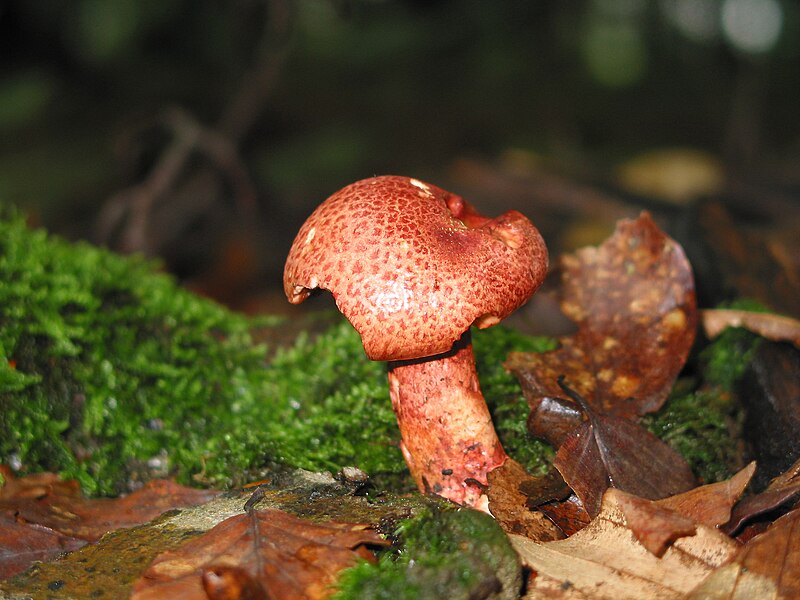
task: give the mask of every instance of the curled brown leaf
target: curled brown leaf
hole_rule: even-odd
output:
[[[690,265],[680,245],[659,229],[646,211],[638,219],[619,221],[615,234],[600,246],[584,248],[562,258],[559,265],[562,273],[561,306],[563,313],[577,324],[578,330],[574,335],[561,337],[559,349],[545,353],[513,353],[505,364],[519,379],[533,411],[544,399],[563,397],[556,380],[563,375],[590,406],[604,413],[631,418],[657,410],[663,404],[677,375],[683,366],[694,340],[697,318],[694,282]]]

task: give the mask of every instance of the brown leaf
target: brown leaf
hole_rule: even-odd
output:
[[[76,480],[64,481],[57,474],[46,472],[33,474],[19,478],[14,477],[12,472],[4,465],[0,465],[0,470],[6,483],[0,489],[0,501],[15,499],[40,498],[50,494],[76,497],[80,497],[80,486]]]
[[[10,577],[25,570],[36,561],[46,561],[54,559],[61,554],[75,550],[86,544],[85,541],[63,535],[46,527],[26,524],[18,522],[12,515],[7,512],[0,514],[0,580]]]
[[[22,490],[8,498],[0,499],[0,510],[10,510],[26,521],[45,526],[69,536],[93,542],[112,530],[144,523],[171,509],[202,503],[216,496],[220,492],[188,488],[167,480],[152,480],[140,489],[124,497],[111,499],[87,499],[74,494],[73,486],[62,482],[54,483],[42,495],[38,492],[46,488],[40,485],[39,476],[32,476],[35,480],[29,484],[21,483],[29,478],[17,479],[17,489]],[[30,490],[38,490],[31,498]]]
[[[535,508],[541,504],[557,500],[565,500],[572,492],[571,488],[564,482],[563,478],[557,470],[551,469],[546,475],[539,477],[531,477],[523,479],[519,484],[519,491],[523,493],[527,498],[526,503],[529,508]]]
[[[542,513],[529,508],[529,496],[521,490],[526,486],[529,490],[536,489],[541,478],[535,478],[528,474],[519,463],[509,458],[502,466],[488,473],[488,489],[487,493],[490,511],[505,532],[522,535],[538,541],[548,541],[563,538],[561,531]],[[559,496],[564,497],[570,493],[562,479]]]
[[[701,582],[716,568],[734,555],[738,547],[735,542],[715,529],[698,524],[695,535],[680,538],[668,547],[661,558],[650,553],[631,533],[618,503],[619,493],[610,489],[603,501],[601,513],[588,526],[565,540],[542,543],[536,543],[519,536],[510,536],[513,544],[525,565],[536,573],[528,582],[528,598],[549,598],[680,599]]]
[[[253,579],[245,570],[235,567],[221,566],[204,567],[201,571],[201,581],[203,589],[210,600],[267,600],[268,596],[259,582]]]
[[[564,535],[568,537],[579,531],[591,522],[591,517],[584,507],[580,499],[574,493],[562,501],[552,501],[538,506],[538,509],[550,519],[561,531]]]
[[[739,327],[744,328],[765,338],[775,341],[789,341],[800,348],[800,320],[781,315],[740,310],[726,309],[706,309],[701,312],[701,319],[705,333],[710,338],[714,338],[728,327]]]
[[[800,598],[800,509],[796,509],[775,521],[766,532],[753,538],[744,546],[731,563],[713,573],[693,591],[689,598],[732,598],[785,599]]]
[[[527,429],[532,436],[545,440],[553,446],[557,448],[565,441],[569,434],[583,422],[583,414],[574,402],[558,397],[542,396],[538,402],[530,402],[530,392],[532,383],[526,386],[527,375],[517,373],[523,382],[522,386],[532,408],[527,421]]]
[[[673,510],[698,522],[711,527],[718,527],[728,522],[731,516],[732,508],[748,485],[756,468],[755,462],[751,462],[748,466],[744,468],[727,480],[694,488],[686,492],[657,501],[658,505]]]
[[[693,488],[696,482],[690,468],[683,458],[669,446],[639,425],[625,418],[596,414],[590,406],[583,406],[589,417],[589,421],[582,424],[571,433],[559,449],[553,463],[582,502],[589,514],[593,517],[599,513],[603,495],[610,486],[647,499],[659,499]]]
[[[222,593],[238,589],[273,600],[290,599],[315,599],[328,597],[340,570],[353,565],[358,557],[367,558],[372,556],[362,545],[389,545],[380,536],[365,525],[340,523],[313,523],[277,510],[251,511],[225,520],[201,536],[190,541],[177,551],[164,553],[155,560],[135,584],[133,598],[137,600],[161,598],[205,598],[204,584]],[[227,579],[221,585],[218,579]]]
[[[695,521],[657,503],[617,490],[612,489],[607,493],[612,494],[625,518],[626,524],[638,541],[650,552],[656,556],[661,557],[669,546],[678,538],[696,534],[696,525]]]
[[[697,317],[693,278],[690,266],[681,247],[658,228],[647,212],[637,219],[620,221],[614,235],[598,248],[583,248],[574,255],[564,256],[560,263],[562,274],[561,310],[579,326],[575,335],[560,338],[560,347],[555,351],[544,353],[513,353],[505,365],[519,378],[532,410],[536,411],[542,401],[561,397],[562,393],[557,384],[558,377],[563,375],[590,406],[606,414],[631,417],[657,410],[663,404],[677,375],[683,366],[694,339]]]
[[[771,511],[784,505],[800,495],[800,458],[792,467],[771,481],[768,487],[762,492],[744,499],[734,507],[730,518],[723,530],[732,535],[737,532],[744,523],[761,514]]]

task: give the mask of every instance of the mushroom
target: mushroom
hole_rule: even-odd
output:
[[[479,385],[471,342],[470,325],[484,328],[495,325],[527,301],[546,276],[548,258],[545,243],[531,221],[514,210],[493,219],[482,216],[462,198],[430,184],[402,176],[379,176],[350,184],[324,201],[302,225],[290,250],[284,270],[284,289],[290,303],[301,303],[316,288],[330,290],[340,310],[360,334],[368,358],[388,362],[389,392],[401,434],[401,450],[420,491],[435,493],[458,503],[486,510],[487,473],[503,464],[507,458],[495,431]]]

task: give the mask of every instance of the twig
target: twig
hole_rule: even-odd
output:
[[[172,140],[163,152],[145,179],[140,183],[114,194],[100,211],[96,228],[98,238],[107,243],[119,232],[118,248],[125,252],[139,251],[149,255],[156,254],[158,247],[150,231],[156,206],[170,195],[186,170],[193,152],[199,151],[209,157],[227,176],[233,189],[234,202],[240,211],[249,216],[255,212],[257,193],[236,147],[256,122],[264,108],[285,62],[291,10],[289,0],[268,0],[267,21],[259,46],[255,63],[224,111],[216,129],[204,127],[186,112],[177,108],[168,108],[160,118],[172,133]]]

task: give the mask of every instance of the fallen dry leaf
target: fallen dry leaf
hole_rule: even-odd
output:
[[[0,465],[0,470],[5,482],[0,488],[0,501],[15,499],[36,499],[51,494],[68,497],[80,497],[80,486],[77,480],[63,480],[55,473],[46,472],[33,474],[18,478],[14,476],[12,471],[5,465]]]
[[[56,473],[39,473],[15,479],[9,469],[3,469],[5,483],[0,490],[0,579],[24,571],[32,562],[52,559],[63,553],[78,549],[86,543],[96,541],[109,531],[146,522],[170,509],[201,503],[215,496],[219,492],[190,489],[168,481],[152,481],[138,491],[123,498],[111,499],[86,499],[81,496],[78,481],[62,481]]]
[[[614,497],[625,518],[626,524],[638,541],[650,552],[660,558],[670,545],[679,538],[696,534],[697,525],[695,521],[655,502],[617,490],[613,490]]]
[[[721,201],[703,202],[692,216],[688,233],[694,246],[693,254],[697,256],[698,280],[703,282],[706,297],[720,299],[735,297],[753,299],[782,313],[792,315],[800,315],[800,280],[798,276],[796,259],[797,241],[796,225],[790,220],[785,223],[786,230],[791,233],[785,237],[780,234],[779,222],[774,222],[772,227],[764,229],[742,226],[733,216],[728,204]],[[792,202],[791,209],[796,210],[797,202]],[[779,211],[785,215],[786,207]]]
[[[667,147],[648,151],[637,155],[618,166],[616,170],[616,179],[625,190],[642,196],[653,197],[678,205],[685,205],[703,198],[719,196],[724,187],[726,179],[725,170],[722,162],[718,157],[703,151],[691,148],[675,148]]]
[[[796,509],[778,519],[763,533],[753,538],[744,546],[730,563],[713,573],[689,595],[689,599],[708,599],[755,598],[763,600],[800,598],[800,509]]]
[[[530,490],[536,488],[537,480],[545,478],[534,478],[517,462],[509,458],[502,466],[491,471],[488,475],[488,489],[487,493],[490,511],[504,531],[521,535],[537,541],[548,541],[564,538],[562,531],[540,512],[529,508],[529,496],[522,490],[526,487]],[[569,490],[562,481],[557,495],[563,497],[569,494]]]
[[[593,518],[599,513],[604,492],[611,486],[647,499],[659,499],[693,488],[696,482],[689,466],[677,452],[635,422],[623,417],[598,414],[579,397],[565,388],[581,404],[589,419],[572,432],[558,450],[553,463]]]
[[[618,502],[619,491],[611,489],[604,496],[601,513],[586,527],[565,540],[537,543],[512,534],[511,540],[522,560],[534,573],[528,581],[527,598],[552,598],[675,599],[682,598],[705,579],[711,572],[733,556],[739,547],[734,541],[715,529],[698,524],[694,535],[677,539],[659,558],[649,552],[634,536],[626,525],[626,521]]]
[[[93,542],[112,530],[144,523],[168,510],[202,503],[218,495],[217,491],[188,488],[167,480],[152,480],[140,489],[124,497],[110,499],[106,498],[88,499],[76,495],[72,484],[58,481],[46,476],[47,485],[42,485],[42,476],[35,476],[27,485],[25,477],[11,482],[16,485],[17,492],[0,499],[0,510],[11,511],[20,519],[30,523],[45,526],[66,535]]]
[[[763,313],[750,311],[729,309],[706,309],[701,312],[701,321],[705,332],[708,337],[713,339],[728,327],[739,327],[744,328],[765,338],[775,341],[789,341],[800,348],[800,321],[791,317],[769,313]]]
[[[689,517],[696,522],[711,527],[718,527],[728,522],[731,517],[732,509],[751,480],[757,464],[752,462],[732,477],[723,481],[698,487],[677,495],[656,501],[658,505],[673,510],[682,515]]]
[[[527,422],[527,429],[533,437],[541,438],[557,448],[563,443],[572,431],[579,427],[583,419],[583,413],[574,402],[558,397],[543,396],[532,403],[530,393],[531,387],[523,383],[522,387],[529,402],[531,410]],[[527,376],[517,373],[518,377],[525,377]]]
[[[341,569],[352,566],[358,558],[370,558],[371,554],[363,545],[389,545],[386,541],[365,525],[329,522],[313,523],[278,510],[251,511],[226,519],[201,536],[192,540],[176,551],[163,553],[155,560],[135,584],[132,598],[136,600],[163,598],[206,599],[206,589],[219,590],[242,589],[271,600],[325,598],[333,591],[331,587]]]
[[[51,560],[66,552],[74,551],[87,543],[85,541],[64,535],[46,527],[36,526],[20,523],[8,512],[0,512],[0,580],[10,577],[25,570],[35,562]]]
[[[691,268],[680,245],[663,233],[646,212],[637,219],[620,221],[614,235],[597,248],[589,247],[563,257],[560,263],[562,274],[561,306],[563,313],[578,325],[575,335],[560,338],[560,348],[544,353],[511,353],[506,365],[519,379],[532,410],[536,411],[543,399],[563,397],[557,382],[562,375],[591,407],[605,414],[632,417],[654,411],[662,406],[677,375],[683,366],[694,340],[697,317],[694,283]]]
[[[209,600],[268,600],[268,596],[259,582],[255,580],[243,569],[224,566],[202,567],[200,576],[202,587]]]
[[[579,531],[591,522],[591,517],[584,507],[580,499],[574,493],[563,500],[558,500],[539,505],[537,509],[547,516],[561,531],[564,535],[568,537]]]
[[[520,481],[519,486],[519,491],[523,493],[527,498],[526,503],[529,508],[534,508],[542,504],[556,500],[563,500],[573,493],[556,469],[551,469],[543,476],[526,478]]]
[[[737,532],[744,523],[757,516],[776,509],[800,496],[800,458],[789,469],[772,480],[767,488],[758,494],[745,498],[735,506],[729,519],[723,530],[732,535]]]

